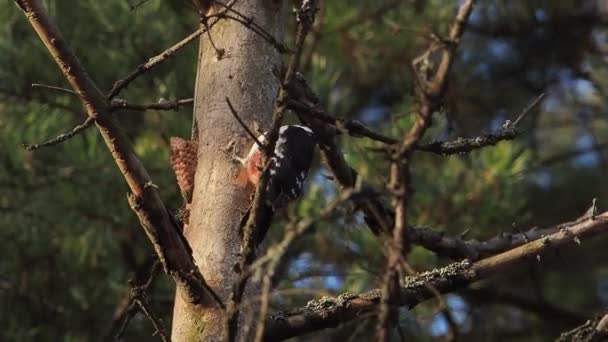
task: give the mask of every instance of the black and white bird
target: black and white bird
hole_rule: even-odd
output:
[[[285,125],[280,128],[273,155],[270,160],[269,171],[269,178],[266,190],[266,204],[271,216],[276,211],[287,206],[291,202],[301,196],[312,162],[316,143],[316,139],[312,130],[306,126],[296,125]],[[263,169],[262,161],[264,153],[255,142],[245,159],[235,158],[243,164],[249,182],[256,188]],[[257,138],[263,144],[267,141],[264,133]],[[265,236],[265,232],[260,232],[261,237]]]

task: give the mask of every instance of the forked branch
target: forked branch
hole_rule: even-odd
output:
[[[56,26],[48,16],[40,0],[16,0],[17,4],[22,10],[36,32],[51,54],[74,91],[80,99],[90,119],[94,121],[132,193],[128,198],[133,209],[137,213],[141,223],[154,246],[165,271],[172,276],[189,303],[208,306],[221,305],[210,291],[194,262],[187,243],[178,230],[171,215],[166,208],[160,197],[157,187],[151,180],[146,170],[133,151],[129,142],[111,116],[111,107],[107,99],[90,77],[77,58],[72,52]]]

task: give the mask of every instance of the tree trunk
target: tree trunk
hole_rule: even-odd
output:
[[[217,23],[210,32],[211,39],[217,50],[212,45],[207,34],[201,36],[196,84],[194,114],[198,123],[199,139],[198,160],[190,219],[184,233],[192,248],[195,261],[201,272],[214,291],[227,303],[235,277],[234,267],[238,263],[241,240],[239,222],[248,204],[249,193],[237,182],[240,166],[231,160],[231,153],[224,151],[231,141],[235,141],[241,156],[253,144],[230,112],[226,102],[227,96],[243,120],[251,127],[255,121],[264,129],[269,126],[273,104],[278,91],[278,80],[273,74],[273,69],[279,69],[281,58],[277,50],[255,33],[236,21],[224,19]],[[222,340],[223,317],[220,309],[213,308],[193,307],[187,304],[178,291],[175,302],[172,335],[174,341]],[[283,30],[282,0],[249,0],[236,2],[234,9],[252,19],[276,38],[281,38]],[[255,296],[256,289],[248,288],[247,297]],[[240,317],[247,317],[246,313]]]

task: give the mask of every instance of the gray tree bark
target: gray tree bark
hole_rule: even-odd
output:
[[[273,104],[278,91],[278,80],[273,74],[273,68],[279,68],[281,57],[277,50],[252,31],[235,21],[224,19],[217,23],[210,32],[211,39],[220,53],[210,44],[209,35],[201,36],[195,95],[194,114],[198,123],[199,140],[198,159],[189,224],[184,233],[193,250],[193,256],[201,272],[208,283],[224,302],[228,301],[236,274],[233,267],[238,264],[241,239],[239,224],[242,215],[246,209],[250,192],[244,189],[238,180],[240,167],[231,160],[230,153],[225,152],[226,146],[234,140],[242,155],[252,144],[243,129],[231,114],[225,100],[228,96],[242,119],[251,126],[256,122],[264,128],[269,127]],[[178,290],[175,303],[172,332],[172,341],[210,341],[222,339],[223,317],[220,308],[194,307],[185,302]],[[234,9],[251,18],[276,38],[282,38],[284,22],[283,0],[241,0],[236,3]],[[256,296],[255,286],[246,291],[247,297]],[[246,311],[240,317],[248,317]]]

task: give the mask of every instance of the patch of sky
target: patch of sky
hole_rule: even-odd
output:
[[[529,179],[535,184],[544,189],[548,189],[552,186],[553,182],[553,178],[554,178],[551,172],[547,170],[540,170],[542,171],[535,172],[531,175],[530,175]]]
[[[318,274],[295,281],[292,285],[296,288],[309,288],[321,282],[323,287],[330,290],[339,290],[343,288],[344,284],[344,280],[342,276],[333,264],[325,264],[317,268]],[[313,263],[313,256],[309,253],[304,253],[291,263],[290,271],[291,277],[297,277],[301,274],[305,274],[311,270],[311,266]]]
[[[448,310],[452,316],[456,324],[461,327],[465,325],[467,321],[469,307],[465,301],[459,296],[455,295],[447,295],[446,300]],[[443,314],[438,313],[434,317],[430,325],[430,333],[434,336],[441,336],[446,335],[449,331],[449,325]]]
[[[581,167],[596,167],[600,161],[600,157],[597,151],[592,150],[594,144],[592,135],[586,134],[577,138],[576,142],[576,146],[577,150],[582,151],[586,151],[574,158],[573,162],[576,166]]]
[[[540,22],[544,22],[547,21],[548,17],[548,16],[545,10],[541,9],[536,9],[534,13],[534,17],[536,21]]]
[[[337,195],[333,181],[327,176],[331,175],[330,171],[323,167],[321,167],[312,175],[311,179],[315,186],[321,189],[321,191],[325,194],[324,198],[328,201],[331,201],[335,199]]]

